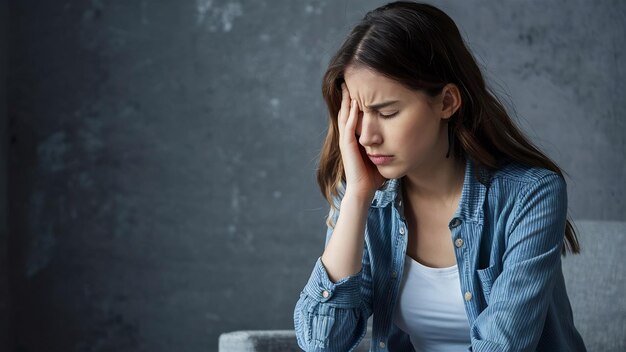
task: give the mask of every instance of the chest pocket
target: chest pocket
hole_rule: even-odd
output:
[[[490,300],[490,296],[492,285],[495,280],[499,275],[500,271],[497,265],[495,264],[483,269],[479,269],[476,271],[478,275],[485,300],[488,306]]]

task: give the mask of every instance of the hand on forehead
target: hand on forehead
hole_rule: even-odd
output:
[[[349,66],[344,73],[344,79],[351,99],[356,99],[359,110],[366,111],[379,109],[385,106],[389,106],[406,98],[410,91],[400,84],[370,69],[364,68],[354,68]]]

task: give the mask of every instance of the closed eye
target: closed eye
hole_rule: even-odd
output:
[[[379,113],[379,114],[383,119],[387,119],[392,117],[398,114],[398,112],[394,112],[396,113],[389,114],[385,114]]]

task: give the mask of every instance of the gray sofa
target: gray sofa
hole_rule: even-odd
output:
[[[582,250],[580,255],[568,255],[562,259],[563,271],[576,325],[584,339],[588,350],[605,352],[616,351],[626,351],[626,269],[626,256],[620,252],[626,248],[626,222],[592,221],[578,220],[575,224]],[[297,344],[294,330],[238,331],[221,334],[219,338],[219,352],[278,352],[301,351]],[[366,337],[356,351],[369,351],[371,328],[371,318],[370,327]]]

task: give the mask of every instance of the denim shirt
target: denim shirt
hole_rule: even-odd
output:
[[[512,162],[491,173],[475,167],[473,162],[467,157],[462,192],[458,207],[448,224],[459,273],[460,287],[469,324],[471,344],[465,351],[586,351],[583,340],[573,323],[573,315],[562,274],[561,257],[567,211],[566,181],[553,171]],[[368,211],[361,271],[332,283],[319,256],[294,308],[294,325],[299,346],[306,351],[353,351],[365,335],[369,318],[373,313],[371,351],[413,351],[409,336],[392,323],[392,314],[398,295],[403,272],[408,233],[402,200],[401,179],[392,179],[376,192]],[[327,227],[326,245],[332,233],[332,228]],[[338,211],[332,218],[338,219]]]

